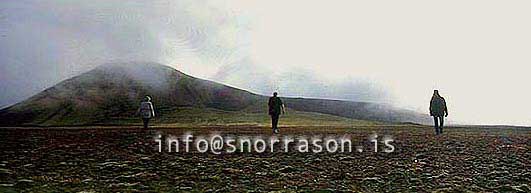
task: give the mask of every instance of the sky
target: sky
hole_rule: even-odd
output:
[[[324,98],[385,103],[426,113],[433,90],[438,88],[448,104],[450,118],[454,123],[471,124],[494,124],[531,125],[531,91],[528,86],[530,82],[531,48],[531,1],[456,0],[442,1],[318,1],[304,0],[282,1],[278,0],[260,1],[243,0],[133,1],[98,0],[92,1],[44,1],[6,0],[0,5],[0,107],[18,102],[63,80],[80,74],[104,63],[135,61],[156,62],[171,66],[190,75],[219,82],[261,94],[277,91],[283,96]]]

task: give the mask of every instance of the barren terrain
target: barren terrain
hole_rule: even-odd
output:
[[[189,130],[195,135],[208,134],[214,131],[223,135],[254,135],[271,136],[270,129],[259,126],[224,126],[173,128],[156,128],[152,130],[143,130],[134,127],[28,128],[0,128],[0,192],[18,192],[22,191],[45,192],[87,192],[202,191],[212,192],[221,191],[303,191],[307,190],[376,192],[433,191],[451,192],[456,191],[471,191],[475,192],[494,191],[531,192],[531,130],[524,128],[447,128],[442,136],[434,136],[432,128],[423,126],[378,126],[370,125],[352,127],[331,126],[305,127],[296,126],[284,127],[280,136],[341,135],[349,134],[353,139],[366,147],[368,151],[347,153],[300,153],[296,152],[254,153],[234,153],[217,155],[210,153],[159,153],[153,137],[157,133],[179,135]],[[366,138],[375,133],[381,136],[392,136],[396,150],[391,153],[369,151],[371,144]]]

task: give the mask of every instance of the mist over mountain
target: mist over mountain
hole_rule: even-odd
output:
[[[250,31],[258,20],[253,12],[239,11],[237,6],[220,1],[143,1],[127,2],[112,0],[95,0],[90,2],[78,1],[67,2],[47,1],[35,1],[30,3],[23,1],[5,1],[0,7],[0,91],[0,107],[14,104],[40,92],[64,80],[81,74],[103,63],[112,63],[126,61],[152,61],[165,64],[197,77],[212,80],[261,94],[269,94],[274,90],[282,93],[286,96],[302,96],[320,98],[331,98],[357,101],[388,102],[383,89],[377,90],[369,87],[373,84],[356,80],[346,80],[334,83],[324,80],[321,73],[288,65],[299,63],[283,61],[262,62],[253,57],[251,44],[257,39],[251,39]],[[277,49],[287,45],[278,43]]]
[[[288,66],[275,70],[247,63],[243,63],[224,66],[210,78],[214,80],[235,86],[261,94],[269,95],[274,92],[282,93],[283,96],[302,96],[310,98],[320,98],[370,102],[383,103],[392,103],[393,99],[390,93],[381,85],[377,83],[353,77],[342,78],[338,81],[333,81],[325,79],[321,74],[314,71],[302,68]],[[254,81],[246,81],[250,79]]]
[[[167,66],[155,63],[135,62],[131,63],[121,63],[105,64],[80,75],[61,82],[28,99],[0,111],[0,123],[5,126],[24,125],[80,125],[103,124],[111,122],[119,122],[123,119],[137,119],[134,115],[139,103],[146,94],[152,96],[158,119],[172,119],[166,115],[178,113],[180,108],[193,108],[203,110],[214,109],[231,112],[267,113],[267,96],[258,95],[250,92],[214,82],[193,77]],[[305,112],[313,112],[364,120],[394,122],[410,122],[425,123],[427,116],[413,112],[394,108],[390,106],[372,103],[317,99],[293,98],[282,97],[288,109]],[[168,122],[177,122],[181,120],[167,120]]]

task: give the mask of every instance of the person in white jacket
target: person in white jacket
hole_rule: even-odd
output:
[[[137,113],[140,113],[141,118],[142,117],[144,129],[147,129],[148,127],[149,120],[154,117],[155,117],[154,107],[151,101],[151,97],[149,96],[145,96],[144,101],[143,100],[140,104],[139,110],[138,108]]]

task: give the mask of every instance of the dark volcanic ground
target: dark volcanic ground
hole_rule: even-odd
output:
[[[195,191],[262,191],[287,190],[302,191],[306,190],[359,191],[367,192],[384,191],[392,192],[401,191],[441,191],[445,192],[462,191],[484,192],[489,191],[531,192],[531,129],[514,129],[448,128],[443,136],[434,136],[431,128],[391,127],[372,127],[342,128],[324,128],[292,127],[283,130],[281,135],[343,135],[347,133],[352,135],[354,144],[361,144],[366,148],[364,152],[340,153],[299,153],[295,151],[268,153],[236,153],[216,155],[211,153],[159,153],[153,137],[157,133],[181,135],[186,128],[145,131],[125,128],[70,128],[66,129],[20,128],[0,128],[0,192],[19,192],[23,191],[44,192],[94,192]],[[234,127],[193,129],[195,136],[216,131],[222,134],[270,136],[270,130],[264,127]],[[395,153],[374,152],[369,148],[373,145],[366,139],[374,133],[393,136]]]

